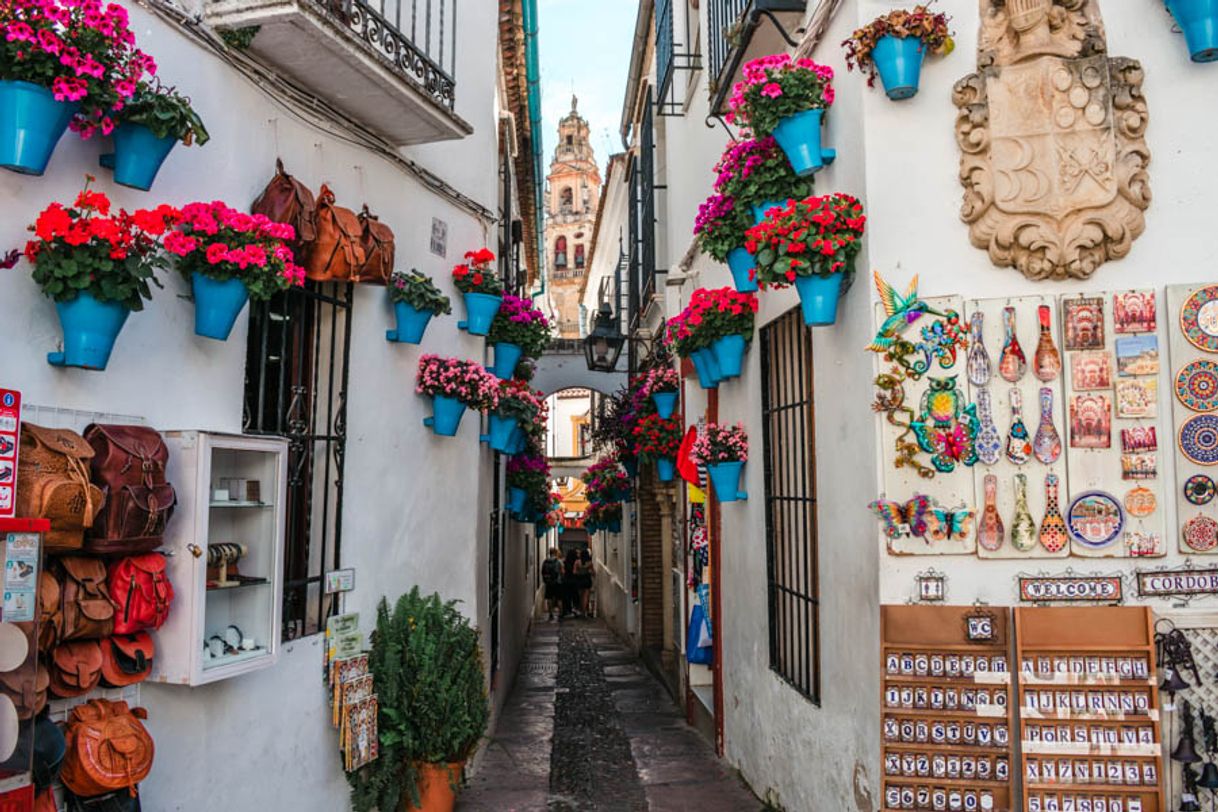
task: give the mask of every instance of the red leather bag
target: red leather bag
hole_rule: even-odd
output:
[[[296,230],[296,239],[290,243],[294,246],[306,245],[316,240],[316,202],[313,194],[306,186],[285,172],[282,160],[277,159],[275,175],[261,194],[251,206],[251,213],[261,214],[276,222],[289,224]]]
[[[101,673],[102,682],[109,687],[122,687],[143,681],[151,674],[154,654],[154,645],[151,637],[145,631],[130,635],[116,635],[101,642],[101,652],[102,656]]]
[[[158,553],[148,553],[123,558],[112,563],[109,569],[108,585],[111,599],[117,607],[114,629],[115,635],[127,635],[147,629],[159,629],[167,619],[174,592],[166,573],[166,558]]]
[[[83,434],[95,452],[91,464],[93,480],[105,494],[106,502],[86,536],[85,550],[97,554],[143,553],[161,546],[165,529],[176,504],[176,493],[164,474],[169,453],[161,436],[153,429],[141,426],[91,424]]]

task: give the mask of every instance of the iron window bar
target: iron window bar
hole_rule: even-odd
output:
[[[794,49],[800,45],[786,31],[775,14],[785,12],[802,12],[806,10],[807,0],[709,0],[707,42],[709,77],[711,96],[710,113],[707,118],[707,126],[714,126],[711,122],[723,112],[723,106],[732,87],[731,79],[739,69],[753,36],[764,20],[768,20],[787,44]]]
[[[693,40],[690,23],[692,15],[687,5],[684,17],[684,42],[676,41],[675,0],[657,0],[655,13],[656,31],[657,95],[657,114],[661,116],[680,116],[683,107],[675,97],[675,72],[680,71],[695,71],[701,69],[701,54],[693,50]]]

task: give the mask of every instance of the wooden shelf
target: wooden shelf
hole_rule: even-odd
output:
[[[945,719],[959,719],[985,721],[1009,721],[1009,712],[1003,714],[1002,710],[1009,710],[1009,705],[990,714],[980,714],[973,710],[962,710],[904,708],[882,706],[882,712],[887,715],[900,716],[929,717],[941,717]],[[999,709],[995,704],[994,708]]]
[[[270,508],[275,506],[271,503],[263,502],[239,501],[212,501],[209,506],[212,509],[251,509]]]
[[[977,779],[961,779],[937,778],[926,776],[899,776],[885,775],[884,780],[889,783],[931,785],[929,786],[969,789],[995,789],[1000,788],[1004,789],[1009,786],[1009,782],[992,779],[987,780]]]

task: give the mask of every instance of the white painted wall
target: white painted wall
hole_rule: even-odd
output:
[[[429,272],[459,305],[447,273],[465,250],[495,243],[493,226],[427,188],[398,166],[349,143],[327,123],[280,106],[249,81],[173,27],[133,4],[130,8],[140,46],[157,57],[163,78],[192,97],[213,136],[205,148],[175,148],[150,194],[117,187],[96,166],[102,144],[65,136],[44,178],[0,174],[0,244],[20,246],[36,213],[52,200],[71,200],[88,172],[99,175],[96,185],[124,207],[220,199],[243,209],[272,176],[276,154],[311,189],[329,181],[341,203],[356,208],[365,201],[396,233],[399,265]],[[487,639],[487,568],[491,457],[478,442],[477,416],[468,416],[457,439],[438,439],[420,423],[431,407],[412,391],[417,360],[424,351],[481,359],[484,341],[456,330],[457,314],[433,323],[421,348],[383,340],[392,315],[383,290],[367,287],[356,292],[348,398],[346,477],[342,564],[357,569],[357,590],[346,597],[345,610],[360,612],[365,630],[373,628],[375,605],[382,595],[394,598],[415,584],[461,601]],[[343,809],[348,801],[334,733],[327,724],[318,639],[291,642],[275,668],[202,689],[149,686],[143,692],[158,750],[153,772],[144,785],[144,808],[162,810]],[[149,306],[128,321],[105,373],[48,367],[44,354],[57,348],[58,325],[51,302],[41,296],[24,261],[0,279],[0,383],[23,391],[28,403],[139,415],[157,428],[241,431],[246,316],[225,344],[193,337],[192,304],[180,297],[187,287],[174,275]],[[410,156],[490,211],[497,209],[496,16],[477,3],[460,5],[457,111],[476,131],[463,141],[409,150]],[[517,528],[508,534],[501,632],[505,651],[496,701],[501,700],[531,611],[532,591]],[[432,216],[449,223],[447,259],[428,252]]]

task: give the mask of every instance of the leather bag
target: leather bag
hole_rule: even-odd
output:
[[[28,720],[41,713],[47,703],[50,678],[48,670],[34,652],[30,652],[36,661],[13,671],[0,673],[0,690],[12,700],[19,720]]]
[[[110,687],[122,687],[141,682],[150,675],[154,656],[154,645],[151,636],[144,632],[139,632],[132,635],[115,635],[100,642],[102,658],[101,669],[101,682]]]
[[[295,248],[312,243],[316,238],[316,203],[313,193],[303,184],[285,172],[282,160],[276,159],[276,173],[267,186],[251,206],[251,213],[264,215],[272,221],[291,225],[296,230],[296,239],[290,242]]]
[[[76,795],[88,798],[125,788],[132,797],[136,794],[136,785],[146,777],[151,770],[155,751],[153,740],[140,720],[148,718],[143,708],[130,709],[126,703],[96,699],[74,708],[69,716],[66,735],[67,752],[61,774],[62,783]]]
[[[106,503],[86,537],[85,550],[99,554],[127,554],[148,552],[162,545],[164,532],[176,504],[176,493],[164,474],[169,453],[161,436],[153,429],[141,426],[92,424],[86,428],[84,436],[95,451],[91,466],[93,480],[106,495]]]
[[[345,281],[356,277],[367,259],[362,240],[362,227],[360,219],[352,210],[335,205],[335,195],[324,183],[318,197],[317,209],[316,238],[307,249],[303,264],[308,278],[317,281]]]
[[[49,684],[50,692],[59,698],[73,698],[83,696],[98,686],[102,675],[102,656],[101,643],[96,640],[78,640],[59,645],[51,653],[49,661]]]
[[[394,268],[395,256],[395,237],[391,228],[380,221],[365,205],[359,216],[361,227],[361,244],[365,253],[365,260],[351,279],[356,282],[380,285],[387,285]]]
[[[21,426],[16,505],[16,515],[30,518],[48,518],[51,523],[51,532],[44,534],[44,550],[51,553],[79,550],[83,544],[84,531],[91,526],[104,503],[104,495],[90,480],[90,462],[94,455],[92,447],[76,432],[65,429],[53,429],[23,422]]]
[[[104,562],[99,559],[80,556],[64,556],[52,562],[51,567],[59,583],[61,592],[61,617],[58,638],[60,642],[87,639],[98,639],[110,636],[113,632],[116,612],[106,584],[106,570]]]
[[[125,635],[148,629],[159,629],[166,621],[174,595],[172,586],[166,574],[166,558],[158,553],[147,553],[118,560],[110,565],[108,583],[109,593],[117,608],[114,631],[118,635]]]
[[[38,634],[38,651],[47,652],[58,643],[62,622],[62,592],[58,579],[45,567],[39,574],[39,584],[38,601],[39,605]]]

